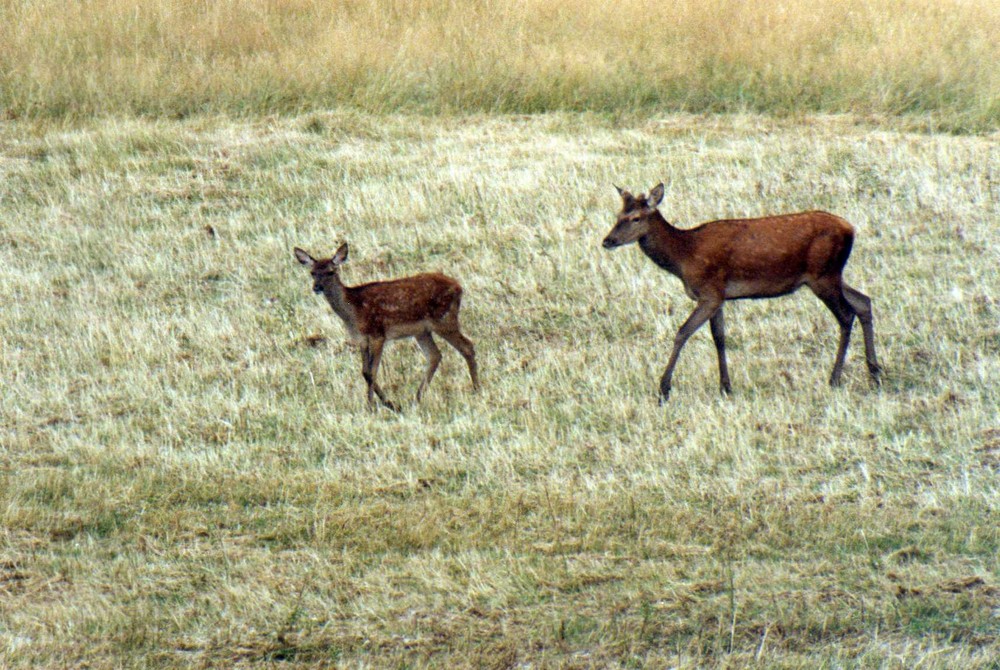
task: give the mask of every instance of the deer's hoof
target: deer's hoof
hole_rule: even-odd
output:
[[[880,387],[882,383],[882,368],[877,364],[869,364],[868,367],[871,378],[875,386]]]

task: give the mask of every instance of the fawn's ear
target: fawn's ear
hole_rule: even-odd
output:
[[[315,261],[308,253],[300,248],[296,247],[294,251],[295,258],[302,264],[310,268],[314,265]]]
[[[664,197],[664,184],[661,182],[651,190],[647,199],[647,204],[650,208],[654,208],[658,206]]]
[[[343,263],[347,260],[348,256],[348,246],[346,242],[339,247],[334,255],[331,260],[334,265],[339,265]]]

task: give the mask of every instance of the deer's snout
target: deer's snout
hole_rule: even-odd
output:
[[[321,294],[323,293],[323,287],[318,283],[314,283],[313,290],[314,293]]]
[[[602,245],[606,249],[611,249],[619,246],[618,242],[612,239],[610,235],[604,239]]]

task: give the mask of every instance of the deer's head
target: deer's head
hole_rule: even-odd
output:
[[[325,293],[327,289],[333,289],[340,285],[339,266],[347,260],[348,254],[348,246],[345,242],[339,247],[334,256],[328,259],[315,259],[305,251],[296,247],[294,251],[295,258],[303,265],[309,269],[313,279],[313,291],[320,294]]]
[[[615,186],[623,200],[622,209],[617,216],[616,224],[605,238],[603,242],[603,248],[610,249],[636,242],[649,232],[650,220],[664,196],[664,186],[661,182],[651,190],[648,196],[644,193],[634,197],[630,192]]]

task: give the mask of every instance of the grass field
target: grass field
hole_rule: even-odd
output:
[[[645,0],[525,0],[483,2],[364,0],[220,0],[216,2],[107,0],[0,0],[0,118],[85,119],[95,115],[137,115],[178,118],[206,112],[250,116],[346,106],[369,112],[465,113],[470,112],[533,113],[550,111],[633,112],[842,112],[906,116],[922,126],[960,132],[984,132],[1000,127],[1000,4],[992,0],[835,0],[819,3],[803,0],[676,0],[668,3]]]
[[[916,134],[847,117],[618,117],[582,114],[437,118],[341,112],[261,119],[93,120],[67,129],[16,121],[0,125],[0,661],[3,667],[411,667],[854,667],[995,668],[1000,654],[1000,495],[1000,306],[997,233],[1000,168],[997,137]],[[663,212],[681,227],[712,218],[824,208],[848,218],[859,231],[846,279],[874,298],[877,341],[886,371],[882,389],[870,388],[857,331],[842,389],[826,386],[838,336],[832,316],[808,293],[727,307],[734,396],[719,397],[711,337],[699,332],[683,352],[668,407],[656,406],[656,387],[674,332],[692,306],[678,283],[632,248],[606,252],[599,247],[620,203],[612,183],[644,191],[661,179],[668,185]],[[473,396],[463,360],[450,349],[422,405],[412,403],[424,361],[411,343],[389,345],[381,371],[386,392],[405,406],[401,415],[366,410],[358,355],[344,344],[342,328],[291,254],[293,245],[328,254],[344,239],[353,244],[347,283],[440,269],[464,282],[464,328],[477,345],[484,388]]]

